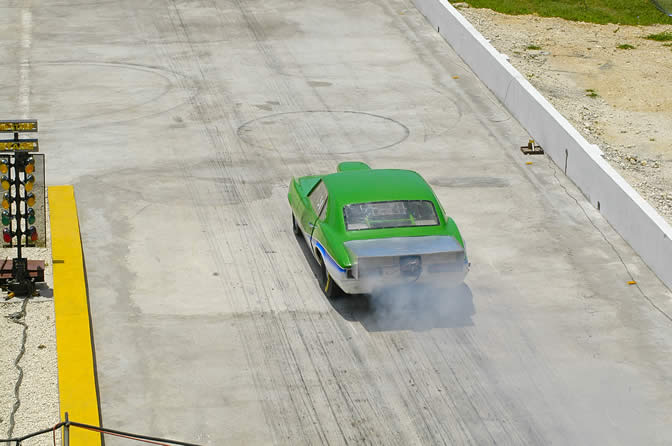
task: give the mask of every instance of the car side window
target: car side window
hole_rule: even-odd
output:
[[[324,221],[326,216],[328,201],[328,193],[326,197],[325,196],[324,204],[320,213],[318,217],[319,217],[320,220]]]
[[[324,208],[326,208],[325,204],[327,200],[328,194],[326,187],[322,181],[309,193],[308,197],[316,214],[320,215]]]

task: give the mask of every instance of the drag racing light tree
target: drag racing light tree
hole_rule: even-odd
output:
[[[30,246],[39,239],[36,228],[32,225],[35,221],[35,212],[33,207],[36,201],[33,191],[35,184],[35,178],[33,174],[35,169],[35,161],[30,152],[39,152],[38,139],[19,139],[19,132],[38,132],[37,120],[19,120],[17,121],[0,121],[0,133],[14,133],[14,139],[6,140],[0,140],[0,151],[7,153],[0,159],[0,185],[3,190],[1,218],[4,227],[3,232],[3,241],[11,245],[16,239],[17,257],[13,259],[12,268],[12,279],[9,283],[9,289],[17,294],[30,295],[34,292],[34,285],[29,276],[27,259],[22,257],[21,249],[23,245]]]
[[[35,195],[32,191],[35,183],[34,173],[34,159],[24,153],[16,153],[14,157],[9,157],[8,161],[0,163],[0,172],[5,173],[0,179],[0,185],[4,191],[2,203],[2,223],[4,227],[3,232],[3,242],[11,244],[15,236],[19,251],[23,241],[22,236],[26,237],[25,242],[27,246],[36,241],[38,237],[37,229],[33,226],[35,219],[35,212],[32,207],[36,201]]]

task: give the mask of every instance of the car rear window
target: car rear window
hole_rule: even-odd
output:
[[[401,201],[391,201],[350,204],[345,206],[343,212],[347,231],[383,228],[410,227],[419,226],[434,226],[439,224],[435,208],[431,201],[421,200],[405,200]]]

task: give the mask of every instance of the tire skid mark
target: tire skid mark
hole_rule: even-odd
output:
[[[496,444],[501,436],[493,436],[489,430],[487,425],[481,416],[481,412],[484,411],[491,416],[498,413],[489,406],[487,399],[483,402],[485,407],[475,405],[473,392],[466,388],[467,384],[463,382],[464,378],[456,373],[456,368],[477,383],[481,378],[477,368],[463,355],[456,355],[455,346],[462,345],[459,341],[460,332],[449,337],[452,345],[450,358],[446,357],[445,351],[439,345],[434,336],[429,337],[431,343],[439,352],[427,352],[427,347],[423,344],[426,355],[431,361],[439,382],[444,389],[442,393],[447,399],[449,394],[450,403],[453,407],[459,420],[460,429],[468,436],[470,444]],[[447,368],[448,373],[442,373]]]
[[[288,338],[289,337],[285,328],[281,321],[275,320],[274,323],[280,325],[280,329],[276,327],[276,330],[281,330],[284,336],[284,341],[282,344],[283,347],[289,347],[292,357],[293,363],[298,364],[298,361],[295,356]],[[277,338],[274,334],[269,332],[263,333],[260,331],[260,324],[257,324],[257,335],[258,339],[270,339],[272,340]],[[204,105],[194,98],[193,103],[194,106],[201,116],[207,116],[205,110],[203,110]],[[228,147],[224,144],[221,144],[212,134],[209,129],[206,129],[209,139],[213,142],[215,147]],[[216,259],[222,259],[223,257],[221,252],[216,247],[214,240],[210,240],[210,246],[216,250],[215,255]],[[246,201],[243,193],[242,195],[236,187],[235,193],[240,194],[241,203]],[[276,414],[281,413],[286,413],[286,411],[277,407],[274,411]],[[248,307],[252,308],[249,298],[248,292],[243,293],[248,300]],[[307,403],[311,407],[313,415],[315,413],[315,409],[311,400]],[[256,268],[252,268],[256,271],[261,271],[256,260],[254,260]],[[268,328],[268,323],[264,322],[261,325],[262,330]],[[310,396],[306,385],[304,380],[305,395]],[[255,379],[257,388],[263,388],[259,386],[259,380],[257,376]],[[191,195],[197,197],[199,196],[198,191],[193,191]],[[205,215],[200,215],[200,221],[206,221]],[[289,388],[289,383],[285,380],[285,385],[281,388]],[[247,237],[247,246],[255,246],[250,243],[249,237]],[[250,349],[247,349],[247,356],[251,359]],[[301,373],[300,367],[294,367],[293,369]],[[299,408],[295,406],[295,414],[300,412]],[[269,416],[268,411],[265,411],[268,423]],[[242,283],[242,278],[239,272],[238,277]],[[298,416],[299,420],[306,418],[302,416]],[[244,236],[244,231],[241,231],[239,235]],[[242,214],[247,214],[247,210],[246,208]],[[257,288],[257,294],[267,294],[265,293],[260,293]],[[250,364],[255,364],[257,363],[250,360]],[[271,357],[271,355],[265,355],[265,358]],[[323,433],[319,438],[325,438]],[[310,438],[310,437],[304,434],[305,438]],[[289,435],[284,438],[291,438]],[[287,363],[292,363],[288,361],[284,361]],[[186,172],[184,176],[188,176]],[[240,181],[236,183],[240,185]],[[226,266],[225,268],[221,270],[226,270]],[[242,339],[249,339],[245,337]],[[265,364],[268,364],[267,360]],[[272,426],[277,426],[273,424]]]
[[[336,375],[333,371],[333,365],[332,367],[331,374],[336,382],[341,386],[341,393],[344,400],[348,406],[348,410],[345,413],[349,415],[354,411],[352,403],[348,401],[352,399],[348,397],[347,392],[344,395],[343,389]],[[311,353],[311,349],[305,341],[306,338],[297,323],[297,328],[304,342],[306,350],[311,355],[310,359],[320,381],[322,388],[324,388],[320,375]],[[330,408],[331,412],[335,414],[335,412],[331,406],[332,402],[327,393],[323,390],[326,402]],[[321,341],[321,336],[313,336],[319,341],[321,349],[327,359],[329,358]],[[262,48],[263,54],[269,57],[272,57],[272,51],[268,51],[264,48]],[[342,423],[340,423],[334,414],[333,416],[340,431]],[[249,15],[245,18],[248,23],[256,22]],[[263,29],[257,23],[256,28],[252,24],[253,31],[259,31],[259,29]],[[259,234],[264,244],[268,244],[268,243],[263,234]],[[296,145],[300,147],[304,145],[299,138]],[[317,330],[315,326],[314,320],[311,320],[313,326],[313,330],[316,334]],[[289,87],[283,84],[282,88],[286,91],[290,91]],[[278,66],[277,61],[270,61],[274,66]],[[287,97],[291,98],[294,96],[287,93]],[[344,435],[341,429],[341,434],[345,439],[345,433]],[[257,40],[257,45],[260,45],[259,40]],[[269,263],[273,263],[269,257]],[[300,135],[294,135],[298,137]]]
[[[488,111],[491,106],[487,101],[494,102],[501,110],[501,105],[491,99],[491,92],[484,91],[485,96],[469,94],[467,89],[455,89],[454,93],[456,97],[456,104],[462,104],[463,108],[460,113],[472,111],[472,115],[477,118],[486,134],[495,141],[507,139],[501,136],[506,133],[507,127],[500,122],[487,119]],[[417,44],[424,41],[422,33],[425,28],[417,30],[411,22],[413,18],[409,15],[397,17],[395,10],[386,5],[387,12],[391,16],[399,18],[400,31],[413,37],[408,39],[413,45],[422,62],[427,65],[431,72],[448,72],[442,60],[433,56],[434,49]],[[512,424],[513,429],[509,436],[515,444],[547,444],[540,438],[531,416],[520,418],[526,420],[519,424]],[[474,351],[480,352],[482,349],[474,349],[473,344],[459,345],[465,355],[473,355]],[[521,167],[519,163],[512,163],[512,167],[520,171],[523,177],[528,178],[529,172]],[[492,375],[485,375],[483,379],[487,382],[492,380]],[[528,353],[519,356],[523,358],[533,356]],[[514,155],[510,152],[505,152],[511,160]],[[498,413],[507,414],[509,410],[503,410]],[[505,397],[507,402],[511,403],[513,399]],[[441,80],[437,79],[437,84],[442,85]],[[516,332],[512,326],[510,332]],[[483,370],[476,366],[474,370]],[[517,439],[523,437],[522,441],[518,442]],[[533,345],[527,345],[533,350]],[[449,357],[444,359],[449,362]],[[532,385],[538,386],[533,381]],[[540,390],[538,395],[543,395]],[[464,68],[469,72],[469,68]]]
[[[269,355],[264,354],[261,358],[255,356],[247,342],[250,338],[238,322],[236,326],[248,364],[254,369],[254,364],[264,364],[264,369],[270,366],[268,361]],[[290,427],[282,423],[278,424],[271,421],[273,413],[269,412],[267,404],[262,404],[262,411],[265,417],[266,425],[271,426],[271,432],[276,443],[282,438],[297,437],[296,432],[286,429]],[[208,245],[218,270],[230,275],[232,270],[224,261],[225,256],[220,250],[217,242],[209,231],[203,230],[204,235],[208,240]],[[195,210],[203,228],[207,227],[208,216],[204,211],[206,203],[199,202],[201,196],[200,191],[193,190],[190,184],[189,177],[190,172],[185,170],[184,175],[185,182],[192,198],[198,203]],[[190,102],[193,108],[202,120],[208,111],[196,95],[190,97]],[[283,401],[289,401],[295,413],[300,411],[297,400],[290,392],[284,400],[279,395],[272,400],[277,404]],[[175,71],[187,73],[190,71],[184,67],[180,66],[179,62],[164,52],[163,59],[167,61]],[[174,21],[174,15],[170,14],[170,24],[175,35],[184,34],[188,42],[187,28],[177,26]],[[262,331],[266,326],[254,322],[253,326],[256,331],[256,338],[261,339],[272,334]],[[233,268],[233,277],[229,277],[231,282],[243,283],[242,277],[238,268]],[[282,375],[284,385],[274,385],[268,386],[271,392],[281,388],[285,389],[290,386],[286,376]],[[251,376],[256,389],[264,389],[258,374],[253,372]],[[222,147],[213,136],[210,129],[206,125],[205,131],[207,139],[215,143],[215,147]],[[242,292],[243,296],[247,301],[247,307],[252,308],[250,297],[247,292]],[[233,187],[230,193],[235,194],[237,199],[242,199],[237,189]],[[207,79],[199,66],[200,76],[203,82]],[[228,252],[235,252],[227,241]],[[198,66],[198,57],[194,56],[195,61]],[[284,408],[277,408],[275,412],[284,410]],[[237,306],[232,302],[234,308]],[[174,10],[177,6],[173,5]]]
[[[396,383],[398,376],[396,368],[392,370],[385,364],[389,358],[386,347],[384,351],[379,346],[382,338],[371,336],[365,333],[357,333],[357,337],[353,336],[353,332],[350,327],[346,333],[346,323],[339,315],[332,312],[330,319],[335,331],[341,333],[342,345],[345,353],[350,355],[354,364],[354,369],[362,372],[366,377],[366,383],[370,384],[369,390],[373,392],[368,401],[374,400],[380,402],[373,407],[374,412],[374,419],[378,421],[378,429],[387,435],[393,427],[407,426],[408,430],[398,430],[394,438],[394,444],[405,445],[419,443],[416,435],[413,442],[408,436],[409,433],[416,434],[415,426],[408,411],[408,406],[401,392],[393,393],[386,390],[390,383]],[[383,436],[387,444],[393,444],[389,436]]]
[[[436,334],[431,335],[430,343],[438,350],[438,355],[430,351],[428,357],[435,358],[436,366],[448,369],[448,373],[439,375],[445,388],[457,391],[451,393],[459,408],[466,408],[462,413],[470,432],[479,434],[476,444],[495,442],[500,443],[504,440],[511,444],[545,444],[533,425],[523,421],[531,418],[525,410],[514,406],[513,402],[494,386],[493,380],[496,376],[496,372],[490,369],[488,360],[474,356],[483,351],[469,329],[456,332],[450,339],[439,338]],[[488,433],[488,438],[482,438],[482,432]],[[452,364],[461,364],[457,368]]]
[[[280,93],[285,92],[282,103],[287,105],[290,111],[297,111],[315,107],[306,107],[302,104],[298,104],[295,99],[298,95],[291,95],[292,88],[287,82],[283,70],[283,64],[281,59],[275,56],[271,43],[268,42],[264,27],[257,19],[255,15],[248,7],[245,0],[234,0],[234,4],[239,9],[250,32],[249,38],[254,42],[259,53],[263,58],[266,66],[273,72],[268,77],[272,86],[271,91]],[[310,126],[310,122],[304,122],[302,126],[298,126],[292,134],[295,144],[307,158],[311,165],[319,164],[325,170],[333,170],[333,157],[319,147],[306,147],[305,141],[315,140],[315,135],[319,136],[319,132]],[[287,51],[284,56],[288,57],[292,53]],[[276,150],[282,159],[282,151]],[[246,121],[240,120],[241,124]]]
[[[339,419],[344,414],[350,415],[357,412],[355,406],[352,404],[351,399],[340,382],[327,353],[315,322],[317,316],[323,319],[323,313],[317,314],[310,312],[300,312],[300,314],[304,314],[312,327],[309,337],[303,328],[303,322],[296,317],[298,311],[292,310],[288,313],[292,315],[298,335],[303,343],[303,349],[307,355],[313,370],[315,371],[322,395],[345,442],[347,442],[347,435],[342,431],[342,426],[348,424]],[[323,374],[327,376],[331,375],[331,380],[337,384],[336,391],[328,391],[322,376]],[[327,373],[321,373],[318,358],[322,356],[322,363],[326,363],[329,367]],[[337,400],[342,400],[343,404],[348,407],[344,410],[335,410],[334,404],[337,404]],[[367,433],[362,434],[361,431],[354,440],[366,437]],[[316,340],[317,345],[315,346],[311,343],[311,339]],[[294,305],[301,309],[301,301]],[[267,263],[272,264],[272,260],[269,258]],[[299,361],[295,361],[300,370]],[[334,398],[340,394],[341,398]],[[310,387],[306,385],[306,390]],[[277,278],[277,275],[272,278]]]
[[[436,444],[440,443],[447,444],[446,440],[435,428],[435,424],[430,422],[426,415],[426,402],[423,398],[422,395],[414,385],[413,377],[415,374],[411,371],[405,358],[402,352],[404,348],[396,338],[396,335],[391,335],[385,343],[389,353],[393,360],[398,380],[403,378],[402,385],[398,385],[399,389],[407,396],[404,400],[409,413],[416,423],[416,428],[425,428],[418,432],[422,444]]]
[[[372,404],[373,401],[384,401],[383,394],[375,384],[369,367],[362,360],[361,355],[356,355],[352,343],[347,340],[353,336],[347,336],[343,330],[343,322],[335,311],[324,313],[307,312],[316,334],[315,338],[319,347],[321,355],[327,363],[329,369],[327,374],[331,375],[337,387],[337,392],[329,392],[333,399],[339,393],[347,404],[346,414],[356,413],[355,422],[361,421],[367,429],[363,431],[359,428],[359,434],[355,441],[359,438],[359,442],[376,442],[375,438],[385,438],[385,443],[390,444],[390,438],[386,438],[384,434],[389,434],[390,425],[383,426],[380,422],[372,425],[372,421],[384,420],[388,423],[396,418],[391,412],[382,410],[388,405]],[[302,283],[308,283],[313,292],[321,296],[320,290],[316,289],[313,277],[304,275]],[[291,265],[286,265],[287,271],[282,277],[291,277],[296,287],[300,289],[301,283],[297,282],[291,270]],[[348,371],[359,373],[365,377],[362,384],[357,385],[360,381],[352,379],[348,380],[353,374],[346,375]],[[274,227],[288,227],[287,218],[283,219],[275,215],[276,223]],[[362,406],[369,407],[374,414],[367,416],[363,411]],[[323,332],[334,335],[332,340],[323,340]],[[306,264],[302,264],[296,269],[304,269]],[[360,395],[366,396],[364,400],[358,399]],[[348,420],[338,420],[340,425]],[[294,242],[293,236],[289,236],[290,242]],[[307,339],[306,346],[311,350],[309,343]],[[326,330],[319,329],[326,324]],[[339,367],[344,368],[339,374]],[[327,347],[330,343],[334,347]],[[399,444],[408,444],[406,441]]]
[[[514,314],[508,314],[506,319],[499,322],[504,325],[503,332],[508,333],[516,333],[520,338],[520,342],[511,343],[504,340],[500,340],[497,333],[489,337],[493,343],[500,342],[493,348],[506,349],[522,363],[526,364],[527,379],[525,386],[532,389],[537,396],[537,401],[544,401],[545,410],[543,412],[554,413],[555,419],[555,429],[563,431],[561,438],[568,439],[568,444],[576,444],[586,439],[576,437],[574,433],[565,427],[574,424],[567,418],[559,422],[558,411],[553,411],[553,407],[567,406],[556,400],[548,400],[542,388],[539,384],[539,377],[545,376],[544,381],[556,383],[562,382],[549,366],[532,341],[527,335],[525,328],[526,323],[524,319],[518,319]],[[498,400],[502,408],[499,412],[508,415],[506,418],[512,429],[510,437],[518,436],[517,444],[548,444],[549,440],[541,435],[535,423],[530,421],[535,417],[527,408],[500,390],[497,394],[502,396]],[[459,345],[464,355],[473,355],[473,350],[482,351],[482,349],[471,349],[472,345],[476,342],[471,334],[465,334]],[[497,374],[486,359],[478,369],[491,380]],[[530,363],[529,358],[535,358]]]
[[[540,444],[540,442],[534,441],[526,435],[522,435],[523,431],[516,429],[507,429],[506,424],[503,420],[507,420],[508,424],[513,425],[509,420],[511,414],[510,407],[508,411],[501,400],[500,393],[495,389],[487,389],[479,383],[489,383],[493,378],[492,374],[486,377],[482,368],[475,364],[473,353],[483,351],[475,345],[477,341],[473,337],[469,331],[456,333],[455,345],[462,364],[468,365],[467,373],[463,368],[457,369],[451,366],[448,359],[441,349],[442,359],[449,365],[449,369],[459,387],[469,402],[469,407],[473,412],[486,433],[493,442],[500,438],[508,438],[513,444]],[[489,423],[484,420],[484,415],[493,420]],[[436,338],[433,338],[434,343],[437,347]],[[493,433],[494,428],[498,428],[497,432]]]
[[[326,344],[320,330],[326,324],[330,334],[339,332],[343,323],[332,312],[326,319],[319,313],[283,312],[283,304],[303,309],[306,305],[291,293],[296,289],[316,288],[310,277],[300,279],[293,276],[288,265],[274,265],[274,257],[260,247],[272,247],[268,229],[286,226],[282,221],[272,227],[256,225],[266,210],[254,207],[254,192],[240,172],[230,167],[241,159],[258,163],[271,171],[289,170],[279,149],[279,160],[259,160],[233,137],[236,128],[220,130],[219,125],[231,126],[232,121],[210,122],[209,116],[236,115],[238,122],[244,122],[238,110],[228,111],[223,107],[233,103],[226,93],[216,88],[204,73],[199,55],[185,48],[188,55],[178,59],[164,53],[164,59],[169,61],[177,72],[188,74],[196,66],[200,94],[190,97],[190,103],[203,124],[203,134],[217,152],[214,161],[216,168],[233,181],[228,191],[242,205],[231,208],[209,209],[200,191],[188,186],[188,191],[196,205],[196,212],[218,271],[222,272],[222,283],[240,284],[240,292],[229,296],[232,307],[251,317],[236,317],[236,325],[255,386],[260,395],[262,410],[275,442],[329,443],[335,441],[348,443],[385,434],[387,419],[375,419],[380,424],[372,425],[368,409],[382,415],[380,404],[382,392],[373,384],[373,391],[365,386],[375,382],[365,361],[356,356],[344,333],[334,341],[333,347]],[[404,361],[405,354],[389,352],[393,358],[399,395],[406,406],[406,413],[413,419],[422,418],[425,430],[414,428],[423,442],[454,441],[439,429],[442,423],[431,410],[427,415],[423,407],[433,408],[436,404],[419,391],[401,383],[398,376],[412,376],[413,372]],[[305,142],[310,136],[311,129],[302,128],[291,134],[304,154],[303,166],[319,164],[333,168],[331,155],[306,147]],[[285,96],[282,103],[303,109],[281,76],[270,76],[274,91]],[[208,229],[216,226],[239,227],[237,240],[219,241]],[[366,373],[364,382],[350,379],[338,372],[340,366],[354,371],[360,368]],[[188,35],[187,26],[176,21],[177,7],[169,14],[174,33]],[[282,275],[291,279],[280,299],[266,287],[272,279],[280,290],[283,285]],[[227,259],[234,258],[240,245],[249,251],[249,262],[227,263]],[[257,41],[265,57],[273,59],[273,53],[264,43]],[[188,185],[192,170],[186,170],[183,177]],[[183,87],[190,87],[189,80],[183,80]],[[356,400],[361,395],[366,397],[363,403]],[[267,313],[255,311],[261,305]],[[337,347],[340,354],[332,354]]]
[[[351,438],[352,442],[359,443],[363,442],[368,443],[375,437],[375,433],[371,430],[362,430],[361,426],[367,427],[368,423],[361,423],[358,421],[363,421],[367,419],[359,409],[359,405],[354,400],[348,388],[339,377],[332,360],[332,356],[328,353],[316,327],[313,320],[311,320],[315,332],[319,350],[317,355],[321,355],[328,367],[327,373],[333,378],[337,392],[324,393],[328,400],[330,395],[339,394],[347,406],[344,412],[350,416],[355,415],[353,426],[357,428],[358,438]],[[334,412],[334,417],[340,429],[341,424],[338,417]],[[318,366],[313,362],[313,366],[317,370]],[[306,341],[302,334],[302,340]]]
[[[304,344],[304,347],[309,355],[309,358],[312,364],[320,384],[321,389],[328,407],[331,413],[335,413],[328,395],[324,389],[324,384],[323,384],[318,370],[313,361],[312,355],[310,355],[310,351],[305,342],[305,337],[299,323],[298,325],[295,320],[295,327]],[[308,386],[304,379],[304,389],[308,398],[310,398],[311,410],[312,408],[314,414],[317,414],[317,410]],[[286,328],[281,319],[276,318],[276,322],[280,325],[285,332],[286,335],[284,344],[291,346],[289,337],[286,333]],[[268,246],[269,244],[262,230],[261,234],[255,230],[258,239],[263,245]],[[299,365],[300,361],[294,355],[292,364],[296,364],[294,368],[298,373],[303,374],[302,369]],[[339,423],[336,424],[343,439],[346,439]],[[272,265],[272,261],[267,253],[263,253],[268,262],[269,265]],[[322,430],[322,424],[318,418],[317,424]],[[282,91],[289,91],[288,87],[284,86]],[[257,221],[252,214],[250,221]],[[265,292],[267,300],[271,301],[269,296]],[[248,235],[250,231],[244,231],[244,235]],[[257,270],[259,270],[259,266],[256,262],[256,256],[255,258],[255,263],[257,266]],[[264,50],[264,54],[268,55],[271,53]],[[287,94],[286,97],[291,98],[292,94]],[[248,207],[244,210],[250,211]],[[248,242],[252,241],[247,237]],[[257,44],[259,47],[259,43],[257,39]],[[251,201],[246,201],[244,202],[248,203]],[[248,243],[248,247],[252,245]],[[292,350],[292,354],[294,354],[294,350]],[[300,141],[298,141],[299,145],[300,147]],[[269,166],[270,169],[273,166]],[[334,418],[336,420],[335,415]]]
[[[463,429],[463,420],[458,406],[450,403],[446,404],[443,393],[439,391],[441,384],[436,370],[429,356],[425,354],[424,340],[427,333],[413,333],[407,337],[407,341],[403,347],[394,340],[396,347],[403,348],[404,364],[413,364],[413,369],[408,369],[409,374],[415,371],[412,377],[412,386],[416,391],[423,410],[427,413],[427,417],[434,422],[436,430],[446,444],[483,444],[475,440],[470,431]],[[450,332],[445,333],[450,337]]]
[[[433,407],[440,411],[442,406],[447,414],[438,414],[442,419],[451,420],[454,424],[455,428],[448,431],[455,432],[451,436],[460,433],[461,437],[451,439],[451,443],[456,444],[485,444],[486,442],[480,441],[476,441],[472,432],[464,418],[461,399],[456,397],[454,391],[455,386],[450,383],[446,383],[446,379],[442,377],[441,369],[438,368],[436,363],[437,357],[435,352],[428,352],[426,342],[421,342],[420,347],[428,361],[430,366],[434,373],[434,381],[426,387],[431,390],[436,389],[438,395],[435,395]],[[452,340],[453,337],[451,333],[447,333],[447,338]],[[463,363],[459,362],[459,366],[464,367]],[[494,440],[487,443],[496,443]],[[443,351],[439,354],[443,357]]]

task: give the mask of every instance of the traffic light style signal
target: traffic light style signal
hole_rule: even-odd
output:
[[[26,153],[17,152],[12,155],[3,157],[0,161],[0,185],[4,191],[0,204],[2,208],[1,217],[1,222],[4,227],[3,232],[3,241],[7,244],[12,244],[15,240],[18,245],[31,246],[38,240],[39,235],[37,229],[33,225],[36,220],[36,213],[32,207],[36,202],[36,197],[33,191],[35,184],[35,161],[33,157]]]

